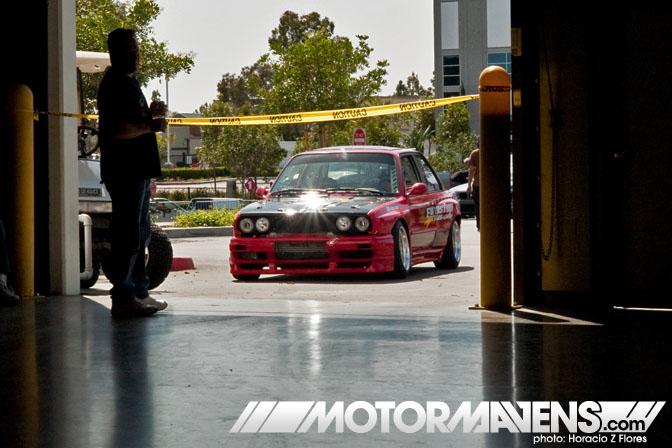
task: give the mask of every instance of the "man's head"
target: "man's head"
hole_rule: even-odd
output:
[[[107,40],[111,63],[113,68],[121,71],[126,74],[134,74],[137,70],[139,66],[139,50],[135,35],[135,31],[130,29],[118,28],[108,34]]]

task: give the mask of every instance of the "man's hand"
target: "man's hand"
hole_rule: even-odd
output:
[[[471,183],[468,183],[466,191],[467,195],[471,195],[472,189]]]
[[[165,117],[168,111],[167,106],[164,101],[153,101],[150,105],[150,112],[152,117],[155,118]]]
[[[153,132],[165,132],[167,128],[167,121],[163,118],[154,118],[156,119],[152,119],[149,123],[149,129]]]

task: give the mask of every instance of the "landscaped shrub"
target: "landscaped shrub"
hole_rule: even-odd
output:
[[[212,179],[216,171],[212,168],[176,168],[174,169],[162,169],[162,175],[157,181],[176,180]],[[228,169],[224,167],[217,167],[216,172],[218,177],[230,177],[230,173]]]
[[[231,210],[218,209],[220,210],[199,210],[177,215],[174,220],[174,227],[207,227],[232,226],[236,214],[239,209]]]

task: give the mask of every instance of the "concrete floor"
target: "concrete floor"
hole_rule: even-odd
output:
[[[534,444],[530,434],[454,432],[445,434],[382,432],[379,425],[364,435],[350,431],[318,433],[314,427],[306,434],[234,434],[229,432],[249,401],[344,401],[346,405],[355,401],[444,401],[453,408],[466,400],[476,405],[482,401],[662,401],[671,396],[672,350],[669,341],[670,313],[617,311],[589,319],[527,309],[510,312],[472,311],[467,308],[478,301],[478,236],[470,220],[464,226],[465,251],[460,271],[442,273],[424,264],[404,281],[356,276],[332,278],[271,277],[256,283],[234,283],[228,274],[226,238],[174,241],[176,256],[194,256],[197,271],[173,273],[156,294],[169,301],[169,309],[145,320],[112,321],[105,281],[78,297],[51,297],[0,310],[0,447],[202,447],[387,446],[524,447]],[[649,447],[670,446],[672,413],[668,403],[646,435]]]

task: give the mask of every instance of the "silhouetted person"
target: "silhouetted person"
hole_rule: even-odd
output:
[[[21,299],[14,292],[8,284],[8,280],[7,276],[10,271],[10,267],[6,243],[4,226],[2,220],[0,220],[0,305],[14,305],[19,303]]]
[[[474,202],[474,210],[477,224],[477,228],[480,232],[480,193],[479,170],[479,148],[477,147],[470,153],[468,165],[469,167],[469,172],[467,184],[467,194],[472,194]]]
[[[145,251],[151,236],[151,224],[149,216],[150,179],[161,175],[160,159],[155,133],[166,129],[166,105],[162,102],[153,102],[149,108],[135,75],[139,65],[139,50],[134,31],[120,28],[108,34],[108,43],[111,65],[102,79],[98,92],[99,125],[101,153],[101,177],[111,195],[112,203],[111,246],[110,274],[113,317],[134,317],[147,316],[167,307],[166,302],[152,298],[148,291],[149,280],[145,270]]]

